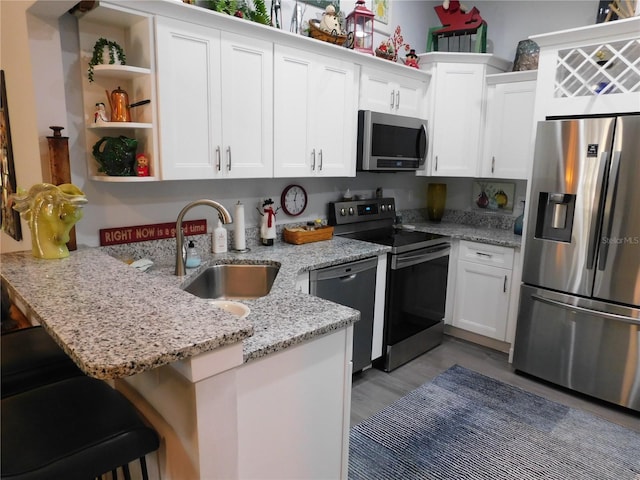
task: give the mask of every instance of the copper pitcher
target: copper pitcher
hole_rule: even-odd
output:
[[[127,92],[119,87],[110,93],[106,91],[111,111],[111,122],[131,122],[131,117],[129,109],[129,101]]]

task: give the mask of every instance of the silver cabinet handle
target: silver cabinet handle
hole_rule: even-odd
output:
[[[495,156],[493,156],[492,159],[491,169],[491,173],[494,173],[495,167]]]
[[[221,157],[220,146],[217,146],[216,149],[216,170],[219,172],[221,169]]]
[[[435,159],[435,171],[439,170],[438,169],[438,157],[436,154]]]
[[[390,103],[390,107],[393,108],[394,106],[394,104],[395,90],[392,90],[391,94]]]
[[[396,109],[398,109],[399,108],[400,92],[398,89],[396,92],[395,99],[396,97],[395,104]]]
[[[488,258],[492,258],[492,256],[493,255],[482,252],[476,252],[476,255]]]
[[[316,154],[315,147],[312,151],[312,167],[311,165],[312,170],[315,170],[316,162]]]
[[[230,172],[232,167],[231,150],[230,146],[228,147],[227,148],[227,157],[228,161],[227,166],[228,171]]]
[[[323,163],[323,152],[321,148],[319,151],[319,159],[318,170],[321,171],[322,171]]]
[[[503,293],[506,293],[507,289],[507,275],[504,276]]]

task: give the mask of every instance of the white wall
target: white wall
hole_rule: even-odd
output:
[[[33,2],[2,0],[0,4],[1,64],[6,74],[18,187],[27,188],[43,180],[42,163],[47,156],[46,136],[51,134],[50,125],[61,125],[69,139],[73,182],[85,191],[89,199],[84,217],[76,227],[79,244],[97,245],[98,229],[121,226],[174,221],[180,209],[189,201],[199,198],[215,198],[230,208],[239,200],[245,202],[248,212],[262,197],[269,196],[278,202],[281,189],[291,181],[279,179],[254,181],[248,180],[178,181],[141,184],[107,184],[86,180],[87,171],[81,106],[80,79],[85,72],[81,71],[78,58],[77,29],[74,18],[66,15],[58,21],[29,15],[27,11]],[[511,1],[479,1],[475,3],[489,24],[489,37],[497,54],[511,60],[518,40],[532,34],[591,24],[595,18],[597,0],[584,1],[543,2]],[[310,205],[303,221],[325,214],[325,202],[338,199],[343,191],[349,188],[356,193],[372,193],[378,185],[384,187],[385,193],[396,197],[399,209],[414,208],[425,205],[425,190],[430,178],[416,178],[407,174],[360,174],[355,179],[297,179],[310,192]],[[391,25],[402,24],[405,39],[419,52],[425,49],[427,28],[436,24],[433,7],[437,3],[408,0],[392,0]],[[75,1],[39,0],[34,7],[40,16],[44,10],[54,19],[63,14]],[[469,181],[451,180],[451,207],[464,208]],[[19,244],[2,232],[1,252],[30,249],[28,226],[23,223],[24,241]],[[213,218],[210,212],[193,212],[194,217]],[[296,219],[280,215],[277,221],[285,223]],[[246,223],[258,224],[257,211]],[[292,0],[283,0],[283,10],[292,4]],[[290,15],[282,15],[287,29]]]

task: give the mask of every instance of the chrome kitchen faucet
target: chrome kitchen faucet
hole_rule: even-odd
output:
[[[229,212],[219,203],[213,200],[204,199],[200,199],[187,204],[180,212],[176,221],[176,256],[175,275],[181,276],[185,276],[185,259],[183,255],[184,235],[182,228],[183,219],[186,213],[192,208],[196,206],[203,205],[209,206],[217,210],[219,218],[220,218],[223,224],[227,224],[232,223],[232,218]]]

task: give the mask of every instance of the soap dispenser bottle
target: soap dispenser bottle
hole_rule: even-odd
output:
[[[193,268],[199,266],[201,261],[197,250],[193,241],[190,239],[188,246],[186,256],[186,260],[185,264],[187,268]]]
[[[218,219],[218,226],[214,229],[213,236],[213,253],[223,253],[227,252],[227,231],[222,225],[221,221]]]

